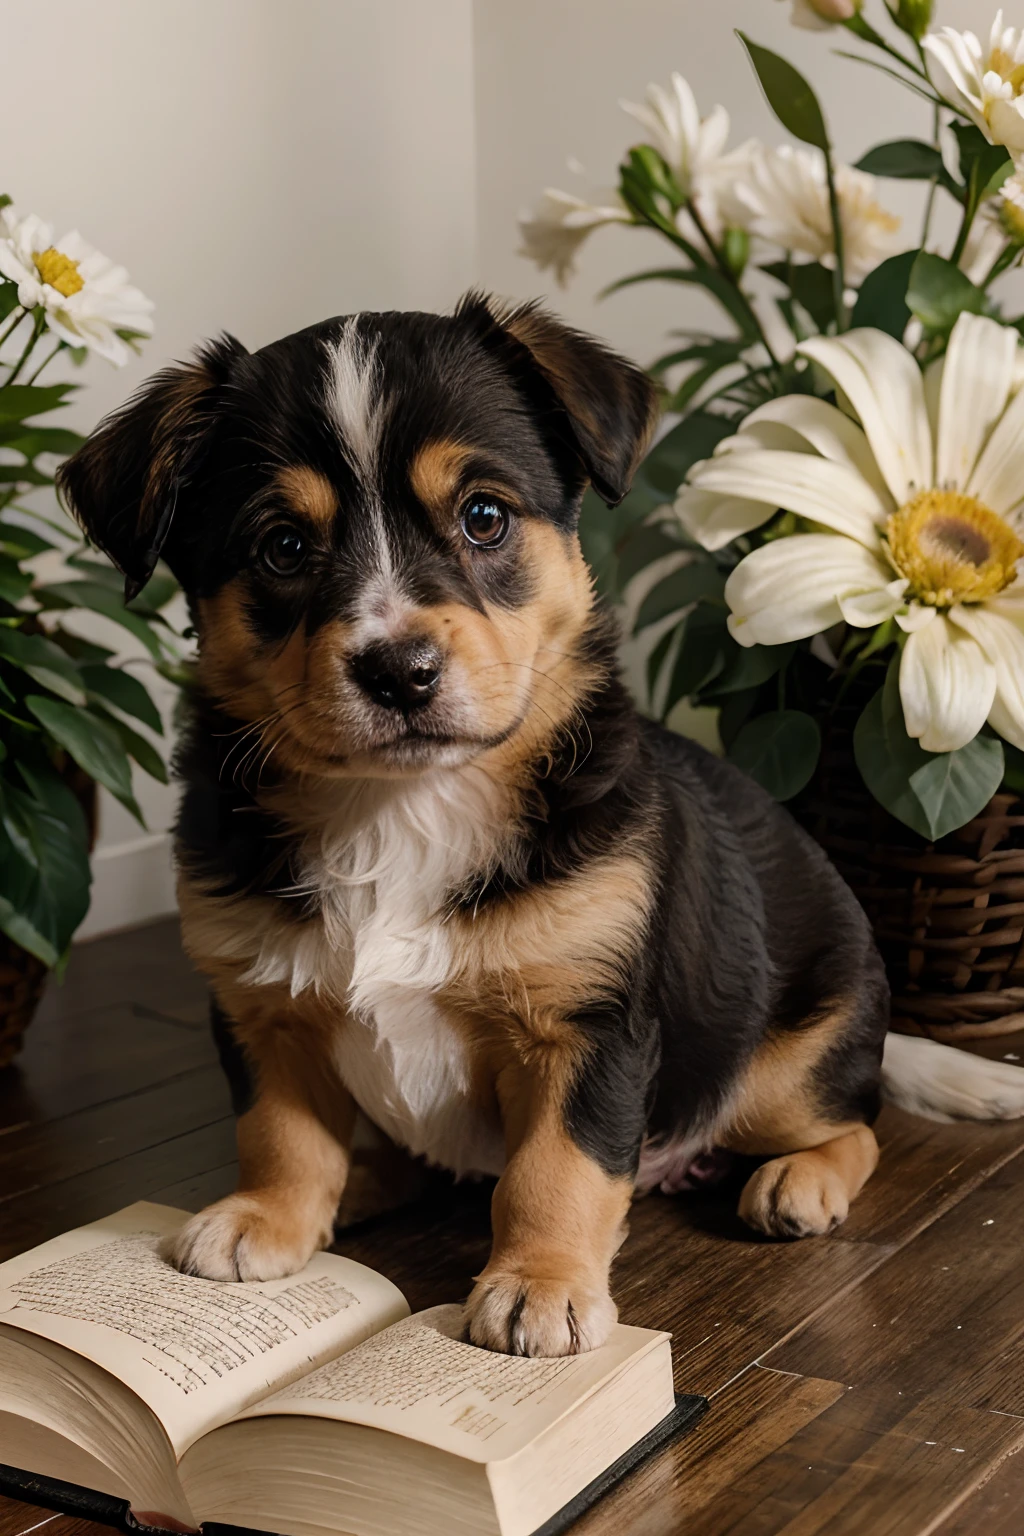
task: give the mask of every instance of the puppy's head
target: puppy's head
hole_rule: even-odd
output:
[[[563,720],[573,689],[563,674],[587,621],[592,593],[575,532],[582,492],[589,481],[610,505],[624,496],[654,424],[654,391],[641,371],[530,305],[507,311],[472,295],[452,315],[364,314],[316,325],[250,355],[229,337],[205,347],[191,365],[167,369],[102,426],[60,473],[61,488],[89,534],[138,588],[162,553],[188,594],[200,638],[200,676],[204,688],[236,719],[258,723],[280,766],[332,776],[387,775],[466,760],[516,735],[529,719]]]

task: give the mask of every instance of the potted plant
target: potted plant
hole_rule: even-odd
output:
[[[154,666],[174,676],[173,635],[159,612],[174,592],[173,578],[158,573],[134,603],[124,607],[118,575],[107,562],[87,552],[53,502],[54,466],[82,443],[80,435],[51,422],[79,386],[40,379],[60,355],[79,365],[93,352],[120,366],[140,339],[151,333],[150,303],[117,268],[74,233],[55,243],[52,230],[34,217],[19,217],[6,196],[0,198],[0,1068],[14,1055],[50,970],[60,970],[89,903],[91,843],[95,824],[96,784],[102,784],[142,821],[133,791],[131,762],[166,783],[164,760],[136,725],[161,733],[161,716],[143,680],[109,648],[81,635],[81,615],[98,614],[131,632]]]
[[[716,712],[722,750],[801,816],[830,852],[868,909],[889,968],[897,1026],[949,1039],[1021,1028],[1024,1004],[1024,316],[1005,313],[998,283],[1024,253],[1024,36],[997,16],[985,40],[933,25],[932,0],[878,0],[874,25],[859,0],[793,0],[793,19],[847,41],[844,56],[914,91],[925,115],[923,137],[875,145],[854,167],[837,164],[824,114],[811,86],[784,58],[739,35],[769,107],[797,144],[727,146],[729,118],[721,106],[702,119],[691,88],[678,76],[629,110],[645,131],[621,164],[617,192],[596,202],[552,190],[522,226],[525,252],[564,279],[589,232],[611,222],[655,230],[671,249],[671,263],[621,279],[613,288],[650,280],[704,289],[729,322],[723,333],[676,332],[673,348],[651,366],[663,389],[668,426],[615,514],[588,500],[581,529],[599,583],[615,599],[629,599],[643,577],[635,630],[651,640],[646,661],[651,707],[665,717],[683,701]],[[885,208],[882,180],[925,183],[923,227],[910,232]],[[955,216],[946,242],[933,233],[941,201]]]

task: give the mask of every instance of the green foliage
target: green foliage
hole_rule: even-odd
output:
[[[874,327],[901,340],[911,316],[911,309],[906,297],[912,273],[920,251],[910,250],[891,257],[884,261],[867,276],[860,288],[851,321],[853,327]]]
[[[947,335],[963,311],[978,314],[986,313],[988,302],[985,292],[974,284],[952,261],[922,250],[917,255],[912,267],[906,294],[906,303],[930,334]]]
[[[790,709],[762,714],[741,728],[730,748],[729,759],[749,774],[780,802],[790,800],[806,786],[816,769],[821,747],[821,733],[817,722],[810,714]]]
[[[821,107],[811,86],[795,67],[774,52],[754,43],[743,32],[737,32],[749,56],[759,83],[769,106],[782,124],[794,137],[827,153],[830,147],[828,135]]]
[[[0,358],[0,931],[51,967],[59,966],[89,905],[89,831],[80,799],[68,782],[75,767],[110,790],[141,821],[132,781],[132,761],[163,783],[168,775],[159,751],[128,720],[161,734],[162,719],[145,684],[121,665],[114,650],[74,634],[75,616],[89,611],[128,630],[145,649],[152,665],[169,670],[178,660],[173,634],[160,613],[177,588],[167,572],[161,570],[128,611],[124,605],[120,576],[102,557],[88,556],[68,523],[41,509],[40,490],[52,492],[54,465],[84,441],[78,433],[39,421],[67,404],[78,386],[70,383],[38,384],[31,370],[14,381],[42,333],[37,316],[20,316],[16,285],[0,279],[0,314],[6,344]],[[34,561],[56,554],[70,573],[48,583],[40,580]]]
[[[858,769],[872,795],[895,817],[920,835],[933,842],[961,826],[981,811],[1001,784],[1004,771],[1004,746],[997,737],[982,733],[958,751],[937,754],[924,751],[919,742],[907,734],[899,692],[899,657],[890,664],[885,683],[863,710],[854,732],[854,754]]]

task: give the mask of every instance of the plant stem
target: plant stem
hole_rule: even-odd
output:
[[[18,361],[14,366],[11,372],[0,388],[5,388],[14,383],[32,352],[41,334],[45,324],[45,315],[40,313],[35,317],[31,336]]]
[[[845,28],[862,41],[877,47],[893,58],[897,60],[907,69],[927,80],[926,72],[898,49],[893,46],[880,34],[859,13],[843,22]]]
[[[928,196],[925,211],[920,244],[922,249],[926,247],[936,196],[938,184],[937,172],[930,180]],[[940,135],[941,125],[940,109],[937,104],[933,106],[933,127],[932,142],[937,151],[941,151]]]
[[[830,212],[833,229],[835,264],[832,275],[833,298],[838,332],[843,333],[848,327],[845,299],[845,258],[841,214],[835,178],[834,166],[830,147],[825,152],[825,160]]]
[[[688,198],[686,207],[700,235],[711,253],[717,268],[735,289],[752,324],[774,367],[779,367],[779,361],[768,340],[761,323],[747,296],[743,290],[738,278],[725,260],[721,252],[713,240],[693,200]]]
[[[994,262],[979,286],[986,290],[990,283],[1007,270],[1020,258],[1022,251],[1020,246],[1009,243]]]
[[[981,199],[981,189],[978,185],[977,162],[972,168],[966,194],[963,216],[953,251],[950,257],[952,264],[957,265],[962,257]]]
[[[48,365],[65,346],[66,344],[63,340],[59,340],[51,353],[46,356],[31,375],[27,381],[28,384],[33,384],[39,377],[42,372]]]
[[[0,348],[7,339],[17,328],[26,314],[25,309],[20,305],[15,308],[10,324],[0,334]]]

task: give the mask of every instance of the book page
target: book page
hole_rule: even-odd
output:
[[[318,1253],[299,1275],[270,1282],[223,1283],[181,1275],[159,1255],[159,1245],[185,1222],[189,1213],[143,1202],[66,1234],[0,1266],[0,1322],[49,1338],[104,1367],[138,1394],[160,1419],[178,1456],[195,1439],[260,1398],[408,1314],[408,1306],[398,1289],[373,1269],[337,1256]]]
[[[290,1413],[338,1419],[384,1429],[478,1462],[500,1461],[513,1455],[630,1362],[668,1339],[666,1334],[618,1324],[605,1346],[579,1356],[534,1359],[499,1354],[462,1342],[463,1319],[461,1306],[442,1306],[409,1317],[252,1407],[241,1418]]]

